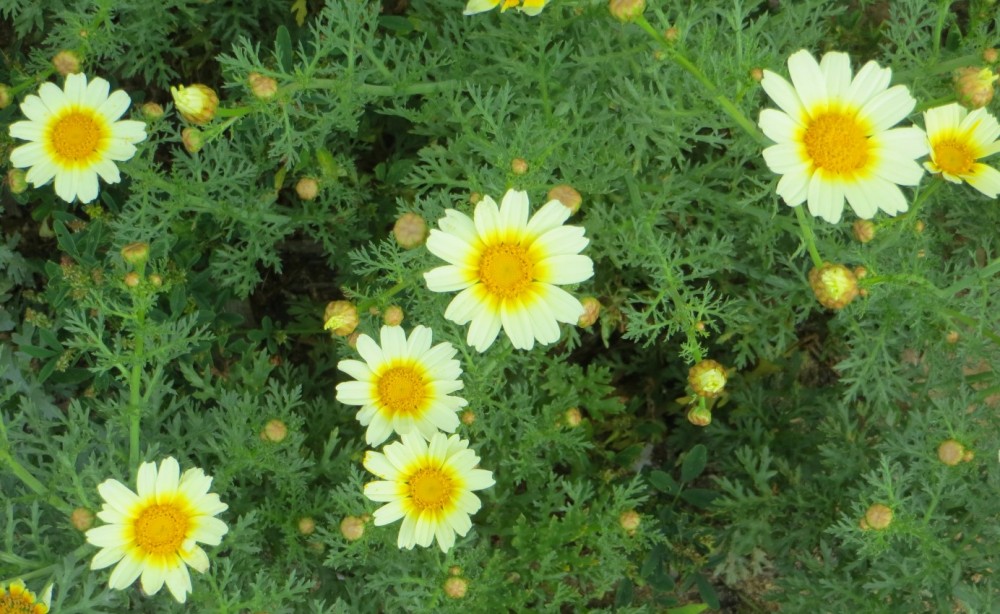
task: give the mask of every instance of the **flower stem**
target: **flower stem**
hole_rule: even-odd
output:
[[[799,227],[802,239],[808,250],[811,258],[815,267],[821,267],[823,262],[815,242],[815,236],[810,221],[806,215],[801,205],[792,208],[794,209],[799,223]]]
[[[142,397],[141,393],[142,375],[142,369],[145,358],[144,353],[145,332],[144,328],[146,312],[145,297],[133,296],[133,305],[135,309],[135,349],[132,356],[132,365],[128,376],[129,394],[129,402],[127,411],[129,427],[129,466],[133,468],[138,467],[140,460],[140,428],[142,412]]]
[[[0,416],[0,464],[6,464],[14,475],[33,492],[64,513],[69,514],[72,508],[66,501],[54,494],[23,465],[11,454],[7,431],[1,414]]]

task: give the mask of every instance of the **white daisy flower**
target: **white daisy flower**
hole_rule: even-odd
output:
[[[364,361],[341,360],[337,368],[356,379],[337,384],[337,400],[345,404],[362,406],[356,417],[363,426],[367,426],[366,441],[371,446],[382,444],[394,431],[400,435],[418,433],[427,440],[440,430],[453,433],[460,422],[455,412],[468,404],[464,398],[448,395],[463,388],[461,364],[454,357],[458,351],[449,343],[445,341],[432,347],[432,330],[423,326],[415,326],[408,339],[401,326],[383,326],[380,332],[381,346],[367,335],[359,335],[356,347]]]
[[[996,198],[1000,191],[1000,170],[976,161],[1000,152],[1000,125],[995,117],[982,108],[970,112],[957,103],[925,110],[924,115],[931,160],[924,162],[924,167],[932,173],[940,173],[945,180],[955,183],[966,182],[974,188],[991,198]]]
[[[463,12],[464,15],[472,15],[488,11],[493,9],[500,5],[501,13],[513,7],[528,15],[533,16],[537,15],[542,11],[549,0],[469,0]]]
[[[807,50],[799,50],[788,59],[791,84],[779,75],[765,69],[762,87],[781,110],[766,109],[761,112],[759,124],[764,134],[777,143],[762,152],[768,167],[782,176],[776,191],[793,208],[807,201],[810,213],[832,223],[840,222],[845,198],[859,218],[870,219],[880,209],[891,215],[906,211],[908,204],[898,185],[914,186],[920,182],[924,169],[914,160],[927,153],[926,137],[918,127],[891,128],[908,116],[915,106],[915,100],[904,85],[888,87],[892,72],[871,60],[853,78],[848,55],[840,52],[826,53],[819,64]]]
[[[403,435],[401,441],[386,445],[382,453],[367,451],[363,463],[366,469],[383,480],[365,484],[364,493],[370,500],[387,503],[373,513],[374,525],[381,526],[403,519],[397,541],[399,548],[412,549],[416,544],[427,548],[435,538],[441,550],[446,553],[454,544],[456,534],[465,537],[472,525],[470,516],[481,508],[481,500],[472,492],[493,486],[495,482],[490,471],[477,468],[480,458],[468,448],[469,442],[454,435],[449,437],[437,432],[428,442],[416,435]]]
[[[119,120],[131,104],[129,96],[122,89],[109,94],[110,84],[102,78],[95,78],[88,82],[84,74],[68,74],[63,89],[50,82],[42,83],[36,95],[27,95],[20,106],[27,120],[13,123],[9,128],[10,136],[29,141],[11,151],[10,160],[15,168],[29,168],[25,179],[37,188],[55,179],[55,193],[68,203],[78,199],[85,204],[92,201],[98,196],[98,175],[108,183],[120,182],[120,174],[114,162],[130,159],[136,152],[135,144],[147,138],[143,121]]]
[[[212,479],[199,468],[192,468],[179,475],[179,465],[174,458],[168,457],[161,462],[158,470],[154,462],[140,464],[137,480],[138,495],[116,480],[109,479],[99,485],[98,490],[105,502],[97,517],[109,524],[88,530],[85,537],[89,543],[101,548],[92,561],[90,569],[101,569],[117,563],[109,578],[109,588],[121,590],[128,588],[140,574],[143,592],[152,595],[159,591],[164,583],[177,601],[183,603],[192,587],[188,566],[203,574],[209,568],[209,559],[197,542],[218,546],[229,527],[215,516],[229,508],[216,494],[208,492]]]
[[[557,285],[580,283],[593,276],[593,264],[590,258],[579,253],[589,244],[582,227],[562,225],[572,212],[558,200],[550,200],[529,219],[528,195],[524,191],[508,190],[499,208],[491,197],[485,195],[476,206],[473,219],[450,208],[427,239],[428,250],[449,263],[424,274],[429,290],[440,292],[460,291],[445,311],[444,317],[461,325],[471,323],[466,341],[481,353],[491,346],[502,327],[516,349],[531,349],[536,341],[548,345],[560,339],[559,322],[576,324],[585,311],[581,302]]]

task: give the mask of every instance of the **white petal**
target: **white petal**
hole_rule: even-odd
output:
[[[20,108],[25,117],[34,122],[44,125],[52,113],[38,96],[34,95],[27,95],[20,105]]]
[[[539,343],[543,345],[547,345],[558,341],[560,334],[558,323],[549,305],[542,296],[537,296],[534,302],[527,310],[528,315],[531,321],[532,332]]]
[[[949,132],[958,128],[962,120],[966,115],[966,110],[957,103],[950,104],[929,109],[924,112],[924,121],[927,134],[931,141],[934,141],[941,132]]]
[[[858,117],[870,123],[875,132],[886,130],[897,124],[908,116],[915,106],[916,102],[905,85],[897,85],[875,96],[860,109]]]
[[[500,209],[501,224],[505,232],[519,233],[523,232],[527,225],[529,212],[529,201],[527,192],[510,189],[505,194],[501,202]]]
[[[112,161],[105,159],[99,159],[91,167],[105,182],[111,184],[118,183],[120,180],[120,174],[118,168]]]
[[[412,331],[407,339],[407,346],[406,351],[407,355],[415,359],[420,357],[430,350],[433,339],[433,334],[431,329],[425,326],[418,325]]]
[[[455,541],[455,532],[445,523],[439,522],[434,529],[435,537],[440,549],[443,553],[447,553],[454,545]]]
[[[100,495],[109,506],[121,513],[127,515],[131,509],[139,500],[135,493],[116,480],[112,479],[108,479],[101,483],[97,488]]]
[[[472,319],[467,336],[467,343],[481,353],[491,346],[495,340],[501,328],[501,320],[499,314],[489,309],[483,309]]]
[[[185,603],[187,595],[192,589],[189,573],[185,565],[179,565],[167,571],[165,580],[169,591],[178,603]]]
[[[74,73],[66,76],[64,87],[64,91],[69,102],[75,105],[81,104],[84,100],[87,87],[87,79],[85,75],[81,73]]]
[[[424,278],[427,284],[428,289],[434,292],[450,292],[465,289],[475,282],[471,275],[465,272],[465,269],[452,265],[445,265],[424,273]]]
[[[488,311],[488,304],[484,302],[483,294],[486,292],[480,283],[463,290],[456,295],[446,309],[444,315],[445,319],[463,325],[469,322],[480,313],[484,311]]]
[[[143,591],[149,595],[156,594],[162,588],[165,578],[165,570],[158,565],[146,565],[143,570],[141,576],[141,584]]]
[[[205,573],[208,569],[210,563],[207,555],[202,548],[195,546],[187,550],[181,549],[179,553],[183,561],[192,568],[201,573]]]
[[[568,219],[571,214],[571,210],[559,201],[554,199],[542,206],[531,218],[528,223],[525,231],[528,236],[540,236],[552,229],[562,225]]]
[[[795,141],[798,133],[801,129],[800,125],[796,123],[794,119],[782,111],[767,108],[761,111],[758,123],[761,129],[768,138],[777,143],[790,143]]]
[[[806,200],[808,193],[808,187],[812,174],[808,172],[809,164],[804,164],[798,168],[786,172],[779,181],[776,187],[776,192],[785,202],[788,206],[797,206],[802,204]]]
[[[858,107],[862,107],[876,95],[884,91],[889,85],[891,78],[891,70],[887,68],[882,68],[875,61],[870,61],[862,67],[854,78],[847,93],[846,98]]]
[[[377,452],[367,451],[363,458],[363,464],[366,470],[381,478],[390,482],[393,482],[399,477],[399,470],[389,462],[385,455]]]
[[[58,113],[62,109],[69,104],[69,103],[62,89],[50,82],[44,82],[39,86],[38,95],[42,102],[52,114]]]
[[[438,225],[442,231],[455,236],[471,246],[478,247],[481,243],[479,235],[471,218],[465,214],[453,209],[447,209],[444,213],[444,217],[438,221]]]
[[[838,182],[823,177],[821,173],[817,172],[810,181],[808,196],[808,205],[810,213],[831,223],[838,223],[841,219],[844,201],[843,191]]]
[[[426,242],[427,249],[436,256],[453,265],[467,266],[472,256],[476,253],[472,246],[457,236],[438,230],[432,229]]]
[[[392,423],[381,413],[377,413],[372,416],[372,420],[366,431],[366,443],[371,446],[377,446],[384,442],[391,435],[393,431]]]
[[[823,73],[815,59],[807,50],[803,49],[791,55],[787,62],[792,83],[798,96],[807,112],[812,114],[818,105],[825,111],[825,103],[828,98],[827,88]]]
[[[9,129],[9,133],[12,137],[30,141],[42,141],[45,131],[44,125],[38,122],[26,121],[19,121],[10,125]]]
[[[401,326],[391,326],[383,325],[380,330],[381,349],[385,360],[388,362],[407,357],[407,343],[406,336]]]
[[[373,518],[375,526],[383,526],[394,522],[404,517],[405,513],[401,500],[392,500],[379,508],[373,513]]]
[[[500,0],[469,0],[463,12],[464,15],[471,15],[480,13],[491,10],[499,4]],[[399,547],[403,547],[401,543]]]
[[[109,83],[105,79],[98,77],[94,77],[88,84],[82,100],[82,105],[93,108],[98,108],[107,100],[110,87]]]
[[[452,529],[460,536],[464,537],[472,527],[472,523],[468,514],[461,511],[457,511],[446,516],[445,520]]]
[[[973,168],[973,175],[968,175],[963,177],[971,186],[991,198],[996,198],[1000,191],[1000,171],[987,165],[980,163],[976,163]]]
[[[504,331],[511,340],[513,345],[516,349],[531,350],[534,345],[534,336],[531,325],[531,321],[524,307],[519,304],[512,305],[506,302],[500,308],[500,317]]]
[[[591,278],[594,274],[593,263],[589,257],[581,255],[559,255],[540,261],[536,266],[536,279],[541,282],[562,285],[579,283]]]
[[[113,139],[119,139],[131,144],[137,143],[145,140],[147,136],[145,129],[145,123],[137,120],[122,120],[112,124],[111,130]]]
[[[134,156],[137,150],[133,144],[123,139],[115,138],[109,140],[105,155],[108,159],[116,161],[122,161],[130,159]]]
[[[49,160],[42,143],[30,142],[17,147],[11,152],[10,157],[11,164],[16,168],[25,168],[42,163]]]
[[[57,165],[53,162],[49,160],[45,160],[29,168],[25,177],[27,181],[36,187],[39,187],[46,184],[53,179],[58,171]]]
[[[380,366],[386,362],[381,349],[375,341],[367,335],[363,334],[359,336],[356,345],[356,349],[372,371],[377,371]]]
[[[800,98],[790,83],[782,77],[772,71],[764,70],[764,75],[761,84],[766,93],[793,122],[801,123],[807,115]]]
[[[561,322],[575,325],[584,312],[584,308],[580,301],[564,290],[556,286],[548,284],[537,284],[534,290],[548,305],[555,319]]]
[[[190,537],[196,541],[207,545],[216,546],[220,544],[222,539],[228,532],[228,525],[220,519],[210,516],[202,516],[198,518],[198,525],[192,532]]]
[[[98,177],[95,171],[87,169],[80,169],[76,171],[78,176],[77,181],[77,191],[79,199],[83,203],[87,203],[91,202],[97,198],[99,192]]]
[[[824,76],[828,96],[832,98],[841,98],[845,97],[851,84],[851,71],[850,62],[848,54],[841,52],[827,52],[820,61],[820,67]]]
[[[116,548],[122,546],[125,542],[123,527],[111,524],[94,527],[86,532],[86,541],[95,546],[102,548]]]
[[[479,236],[486,242],[491,242],[498,235],[502,228],[502,224],[498,207],[496,203],[489,195],[483,197],[476,206],[474,213],[474,222]]]
[[[123,90],[115,90],[98,109],[98,113],[104,116],[110,122],[116,122],[125,112],[131,103],[129,96]]]
[[[107,547],[100,550],[94,557],[90,565],[90,569],[95,570],[103,569],[118,562],[125,554],[127,546],[119,546],[117,547]]]
[[[132,584],[142,571],[142,561],[129,554],[127,552],[111,573],[109,580],[109,587],[113,589],[122,590],[127,588]]]
[[[784,143],[770,146],[764,149],[762,153],[766,164],[771,171],[778,174],[784,174],[791,171],[799,170],[808,165],[808,161],[804,157],[802,149],[802,145],[795,143]]]
[[[179,463],[172,457],[167,457],[161,461],[157,474],[155,485],[157,502],[162,503],[171,499],[175,496],[177,490],[179,485]]]

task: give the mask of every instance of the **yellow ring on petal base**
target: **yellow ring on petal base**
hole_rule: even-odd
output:
[[[413,365],[400,365],[391,367],[375,378],[375,395],[382,407],[392,415],[402,415],[418,417],[426,410],[429,396],[427,382],[423,375],[422,370]]]
[[[530,287],[533,280],[534,264],[533,259],[528,256],[527,251],[518,244],[502,243],[486,247],[483,251],[479,263],[479,279],[490,293],[504,299],[514,299],[520,297]]]
[[[46,133],[45,145],[60,166],[67,167],[85,166],[91,164],[101,157],[111,132],[106,119],[86,109],[70,107],[67,112],[53,117]]]
[[[454,505],[455,501],[455,484],[453,478],[447,473],[438,468],[427,467],[417,470],[408,480],[408,492],[411,502],[418,510],[423,511],[427,510],[437,512],[442,511]]]
[[[175,554],[179,552],[188,532],[190,525],[190,513],[183,510],[173,503],[149,505],[140,512],[134,523],[135,541],[138,548],[147,554],[161,556]]]
[[[834,111],[821,114],[809,121],[803,136],[803,142],[809,157],[816,167],[825,171],[836,174],[849,174],[867,168],[870,146],[864,126],[859,123],[856,115],[839,111]]]

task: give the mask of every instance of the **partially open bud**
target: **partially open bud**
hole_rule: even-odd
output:
[[[857,280],[853,272],[845,266],[838,264],[825,263],[820,267],[811,269],[808,276],[810,285],[820,303],[827,308],[838,310],[846,306],[858,296]]]
[[[640,525],[641,521],[640,515],[634,510],[628,510],[619,515],[619,525],[630,535],[634,534]]]
[[[10,190],[13,194],[20,194],[26,191],[28,187],[25,170],[19,169],[10,169],[7,174],[6,182]]]
[[[57,53],[52,59],[52,63],[58,73],[63,76],[80,72],[80,58],[75,52],[64,50]]]
[[[181,134],[182,142],[186,150],[191,153],[197,153],[205,144],[204,133],[196,128],[186,127],[182,129]]]
[[[575,407],[566,410],[564,417],[565,424],[570,427],[576,427],[580,425],[582,421],[582,415],[579,409]]]
[[[706,407],[701,407],[700,405],[696,405],[687,412],[687,418],[690,423],[696,426],[708,426],[712,420],[712,415],[710,410]]]
[[[893,519],[893,511],[885,505],[881,504],[872,504],[865,513],[864,520],[868,528],[879,530],[887,528],[891,523]]]
[[[353,516],[347,516],[340,522],[340,530],[344,538],[350,541],[356,541],[363,536],[365,528],[365,521],[361,518]]]
[[[558,184],[550,189],[547,195],[549,200],[558,200],[565,206],[570,209],[571,213],[575,213],[580,209],[582,202],[582,195],[574,188],[567,184]]]
[[[219,98],[215,91],[206,85],[197,83],[186,87],[182,85],[171,87],[171,93],[176,107],[184,119],[194,124],[204,124],[210,122],[215,116],[219,102]]]
[[[332,331],[332,334],[339,336],[346,336],[351,334],[355,330],[359,323],[359,317],[357,308],[352,302],[341,300],[329,302],[325,308],[324,317],[324,329]]]
[[[758,67],[755,67],[750,70],[750,75],[753,80],[757,82],[761,82],[763,80],[764,74],[762,69]]]
[[[447,579],[444,584],[444,591],[449,598],[456,599],[464,598],[468,589],[468,581],[463,578],[454,576]]]
[[[135,288],[140,284],[141,278],[135,271],[127,273],[124,277],[124,282],[127,287],[131,288]]]
[[[81,532],[86,531],[92,527],[94,522],[95,516],[91,510],[83,507],[78,507],[73,510],[70,517],[70,522],[75,529]]]
[[[700,396],[707,398],[713,398],[719,396],[724,389],[728,378],[724,367],[716,361],[710,359],[706,359],[699,362],[689,369],[688,381],[695,393]]]
[[[404,318],[403,310],[399,306],[393,305],[386,309],[383,315],[383,321],[385,325],[392,326],[399,326],[402,322]]]
[[[13,93],[11,87],[5,84],[0,83],[0,110],[1,110],[7,107],[13,102],[14,98]]]
[[[251,72],[248,76],[248,81],[252,94],[257,98],[263,100],[269,100],[274,97],[277,92],[278,87],[275,79],[262,75],[256,72]]]
[[[121,250],[121,254],[124,260],[136,268],[140,268],[148,262],[149,252],[149,244],[144,242],[135,242],[124,246]]]
[[[295,186],[295,190],[300,199],[308,201],[312,201],[318,196],[319,190],[319,183],[315,178],[309,177],[304,177],[299,179]]]
[[[855,239],[861,243],[865,244],[873,240],[876,231],[874,223],[870,220],[862,219],[857,219],[852,225],[852,231]]]
[[[476,418],[475,413],[471,410],[465,410],[461,413],[460,418],[461,422],[467,426],[471,425],[475,422]]]
[[[141,112],[146,119],[153,120],[161,119],[165,113],[163,107],[159,104],[155,102],[146,102],[141,107]]]
[[[581,302],[584,308],[584,312],[580,317],[578,321],[578,326],[585,328],[592,326],[597,320],[600,314],[601,308],[601,303],[595,297],[585,297]]]
[[[630,22],[641,16],[645,9],[646,4],[644,0],[610,0],[609,5],[609,9],[612,16],[616,19],[622,22]]]
[[[427,234],[427,228],[426,223],[422,217],[415,213],[408,212],[399,217],[396,221],[393,228],[393,234],[398,244],[405,249],[411,249],[419,246],[425,241]]]
[[[301,535],[307,536],[313,534],[316,528],[316,521],[311,517],[306,516],[299,519],[298,524],[298,530]]]
[[[511,163],[511,168],[512,172],[516,175],[523,175],[527,173],[529,168],[527,161],[522,158],[514,158]]]
[[[996,63],[1000,54],[998,54],[998,50],[991,47],[983,50],[982,56],[984,62],[992,64]]]
[[[958,101],[967,108],[975,109],[987,106],[994,96],[994,83],[999,77],[988,68],[966,67],[955,72],[954,80]]]
[[[280,443],[287,437],[288,431],[287,425],[282,421],[278,419],[272,419],[266,423],[260,434],[262,440],[274,443]]]
[[[943,442],[938,446],[937,453],[939,460],[943,463],[949,466],[954,466],[963,461],[965,450],[964,446],[956,440],[950,439]]]

